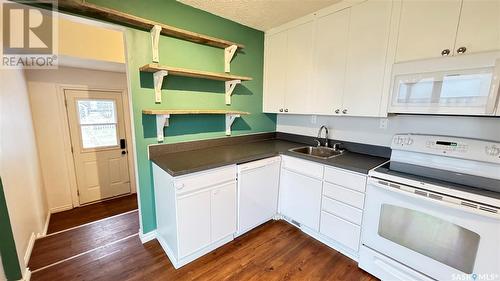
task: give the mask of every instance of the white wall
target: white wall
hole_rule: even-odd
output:
[[[31,113],[29,103],[27,87],[23,70],[0,70],[0,130],[1,134],[0,143],[0,172],[4,186],[4,190],[15,242],[21,268],[27,267],[24,258],[31,236],[43,232],[47,213],[47,206],[44,193],[42,177],[36,145]]]
[[[348,141],[387,146],[390,146],[392,135],[399,133],[413,133],[447,135],[486,139],[500,141],[500,118],[476,117],[423,116],[393,116],[388,118],[388,124],[387,129],[380,129],[380,118],[344,117],[317,116],[316,124],[312,124],[312,117],[309,115],[278,115],[277,122],[277,131],[291,133],[316,136],[320,126],[324,124],[330,129],[330,138]]]
[[[70,148],[70,140],[67,134],[67,121],[64,106],[64,100],[60,90],[61,85],[77,85],[89,88],[126,89],[127,82],[125,73],[121,73],[74,68],[61,67],[57,70],[27,70],[26,74],[28,82],[30,100],[43,175],[44,183],[46,190],[48,205],[51,213],[73,208],[72,193],[70,187],[75,184],[75,176],[68,167],[72,165],[71,158],[67,159]]]

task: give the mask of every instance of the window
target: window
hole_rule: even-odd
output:
[[[116,106],[114,100],[78,100],[77,105],[79,118],[79,122],[81,131],[82,145],[84,149],[114,146],[118,145],[117,130],[117,125]]]

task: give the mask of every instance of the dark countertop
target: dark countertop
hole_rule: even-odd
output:
[[[228,165],[235,164],[240,164],[283,154],[308,160],[365,174],[371,169],[376,167],[389,160],[386,158],[351,152],[347,151],[343,155],[325,160],[289,152],[290,148],[304,146],[305,144],[285,140],[271,139],[246,143],[225,145],[193,150],[167,153],[151,156],[151,161],[167,172],[172,176],[178,176]]]

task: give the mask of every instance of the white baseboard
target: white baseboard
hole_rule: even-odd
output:
[[[142,230],[139,230],[139,237],[141,241],[142,244],[146,243],[152,240],[156,239],[156,230],[151,231],[145,234],[142,233]]]
[[[53,214],[54,213],[56,213],[69,210],[73,209],[73,205],[72,204],[69,204],[65,205],[57,207],[51,208],[49,212]]]
[[[22,275],[23,275],[22,279],[20,280],[25,281],[30,281],[31,277],[31,273],[32,274],[30,270],[28,269],[30,268],[25,268],[25,270]]]
[[[37,235],[34,233],[32,233],[30,237],[26,251],[24,257],[24,262],[27,267],[27,265],[28,263],[30,258]]]
[[[51,216],[51,212],[49,211],[47,215],[46,220],[44,226],[43,232],[41,233],[40,237],[48,235],[47,234],[48,228]]]

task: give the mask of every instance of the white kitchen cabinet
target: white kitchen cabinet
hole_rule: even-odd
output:
[[[265,87],[264,85],[265,94],[263,100],[263,111],[266,112],[276,113],[284,111],[284,102],[286,82],[286,73],[284,69],[287,62],[287,31],[282,32],[266,37],[265,48]]]
[[[474,53],[487,51],[500,50],[500,1],[496,0],[485,0],[481,1],[475,0],[463,0],[460,19],[455,46],[455,54],[459,48],[466,48],[464,54]]]
[[[282,169],[280,180],[280,213],[290,219],[308,227],[315,231],[319,231],[319,224],[321,208],[321,200],[322,180],[309,177],[286,169]]]
[[[211,241],[217,241],[233,234],[236,232],[237,222],[237,215],[236,190],[234,182],[230,182],[215,188],[211,192],[211,201],[210,199],[211,207]]]
[[[339,108],[342,114],[353,116],[357,116],[376,117],[381,115],[380,108],[382,101],[385,79],[386,75],[389,76],[389,72],[386,73],[386,61],[388,52],[391,27],[391,17],[393,6],[393,1],[368,1],[351,7],[349,29],[345,85],[343,99],[343,107]]]
[[[430,58],[441,57],[443,51],[448,50],[451,56],[454,50],[455,40],[460,12],[461,0],[428,1],[403,0],[402,4],[398,38],[396,60],[397,62]]]
[[[284,111],[290,113],[304,113],[311,112],[311,108],[312,104],[311,99],[307,98],[311,95],[312,56],[313,50],[313,22],[309,21],[291,28],[287,31],[288,35],[287,50],[286,48],[287,58],[287,62],[282,70],[286,72],[286,90],[284,100]]]
[[[185,196],[177,199],[178,227],[179,247],[179,257],[182,258],[191,254],[211,243],[211,235],[210,231],[211,227],[210,217],[211,195],[211,191],[205,191]]]
[[[480,52],[500,50],[500,1],[494,0],[466,0],[426,1],[403,0],[397,49],[396,62],[434,58],[443,56],[461,55]]]
[[[315,35],[313,58],[314,69],[313,72],[313,83],[314,113],[329,115],[334,114],[336,110],[340,113],[342,106],[344,91],[347,54],[348,48],[350,9],[343,9],[343,10],[323,16],[317,19],[315,23]]]
[[[175,268],[180,267],[232,240],[237,227],[236,184],[236,166],[234,165],[176,177],[171,176],[157,165],[153,164],[153,172],[155,195],[155,201],[157,224],[156,237]]]

